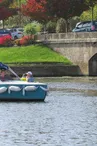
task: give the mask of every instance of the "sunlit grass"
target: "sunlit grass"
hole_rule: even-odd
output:
[[[15,62],[19,63],[32,62],[48,62],[46,63],[53,62],[61,62],[66,64],[67,65],[71,65],[72,63],[66,58],[59,54],[55,52],[49,48],[45,46],[41,45],[32,45],[30,46],[16,47],[0,48],[0,62],[4,62],[11,63]]]

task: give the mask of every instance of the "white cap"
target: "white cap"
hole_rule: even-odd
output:
[[[33,72],[29,71],[25,74],[28,74],[32,75],[32,73]]]

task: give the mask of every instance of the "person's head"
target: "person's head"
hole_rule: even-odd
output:
[[[32,72],[30,71],[29,71],[26,73],[27,77],[31,77],[32,76]]]
[[[6,74],[6,70],[1,70],[0,74],[3,78]]]

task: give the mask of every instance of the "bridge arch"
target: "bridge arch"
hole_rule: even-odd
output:
[[[97,53],[91,57],[89,61],[88,68],[89,66],[89,76],[97,76]]]

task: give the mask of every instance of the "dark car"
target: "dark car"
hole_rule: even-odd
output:
[[[5,29],[0,29],[0,36],[8,35],[12,36],[11,35],[10,31],[9,31]]]
[[[83,21],[85,22],[81,22],[77,23],[75,27],[72,31],[73,32],[90,32],[97,31],[97,21]]]

